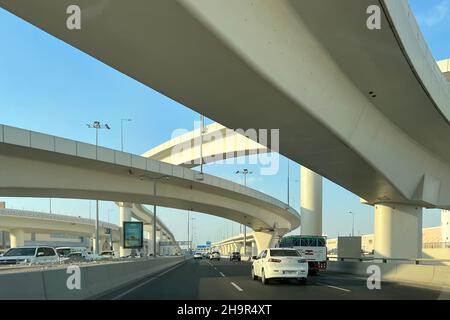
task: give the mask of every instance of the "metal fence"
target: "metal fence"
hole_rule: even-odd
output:
[[[328,261],[343,261],[364,262],[387,263],[401,263],[421,265],[434,265],[438,264],[438,265],[450,263],[450,259],[419,259],[397,258],[389,258],[367,257],[363,257],[359,258],[351,257],[346,258],[344,257],[330,257],[326,257]]]
[[[429,243],[425,243],[423,244],[423,248],[427,249],[444,248],[450,248],[450,242],[433,242]]]

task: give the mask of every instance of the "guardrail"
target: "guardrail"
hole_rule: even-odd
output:
[[[450,242],[431,242],[429,243],[424,243],[423,248],[426,249],[435,249],[450,248]]]
[[[374,262],[379,263],[400,262],[404,262],[408,264],[423,265],[430,265],[442,263],[450,263],[450,259],[424,259],[420,258],[420,259],[397,258],[390,258],[368,257],[362,257],[358,258],[354,257],[327,257],[327,261],[343,261]]]

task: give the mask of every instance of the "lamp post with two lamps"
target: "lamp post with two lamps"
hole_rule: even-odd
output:
[[[100,201],[96,200],[96,209],[95,230],[95,253],[98,257],[99,253],[99,202]],[[96,159],[98,159],[98,133],[100,129],[104,129],[109,130],[111,129],[109,125],[107,124],[101,125],[100,121],[95,121],[91,124],[87,124],[87,127],[91,129],[95,129],[96,133]]]

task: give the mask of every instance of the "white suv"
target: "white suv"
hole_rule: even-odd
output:
[[[10,248],[0,259],[0,265],[30,264],[38,264],[55,263],[60,262],[60,259],[54,248],[50,247],[38,246],[23,246],[25,247]]]

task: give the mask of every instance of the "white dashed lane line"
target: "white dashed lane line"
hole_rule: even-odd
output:
[[[241,292],[245,291],[236,284],[237,283],[232,282],[231,281],[231,285],[235,288],[240,292]],[[214,266],[208,261],[208,262],[212,268],[213,267],[216,271],[218,271],[221,276],[225,278],[226,276],[225,274],[221,272]]]
[[[233,282],[231,282],[231,285],[237,289],[238,291],[243,292],[244,290],[238,286],[238,285]]]
[[[351,290],[335,286],[324,283],[320,283],[318,282],[317,284],[329,287],[329,288],[333,288],[334,289],[343,291],[347,292],[351,292]]]

